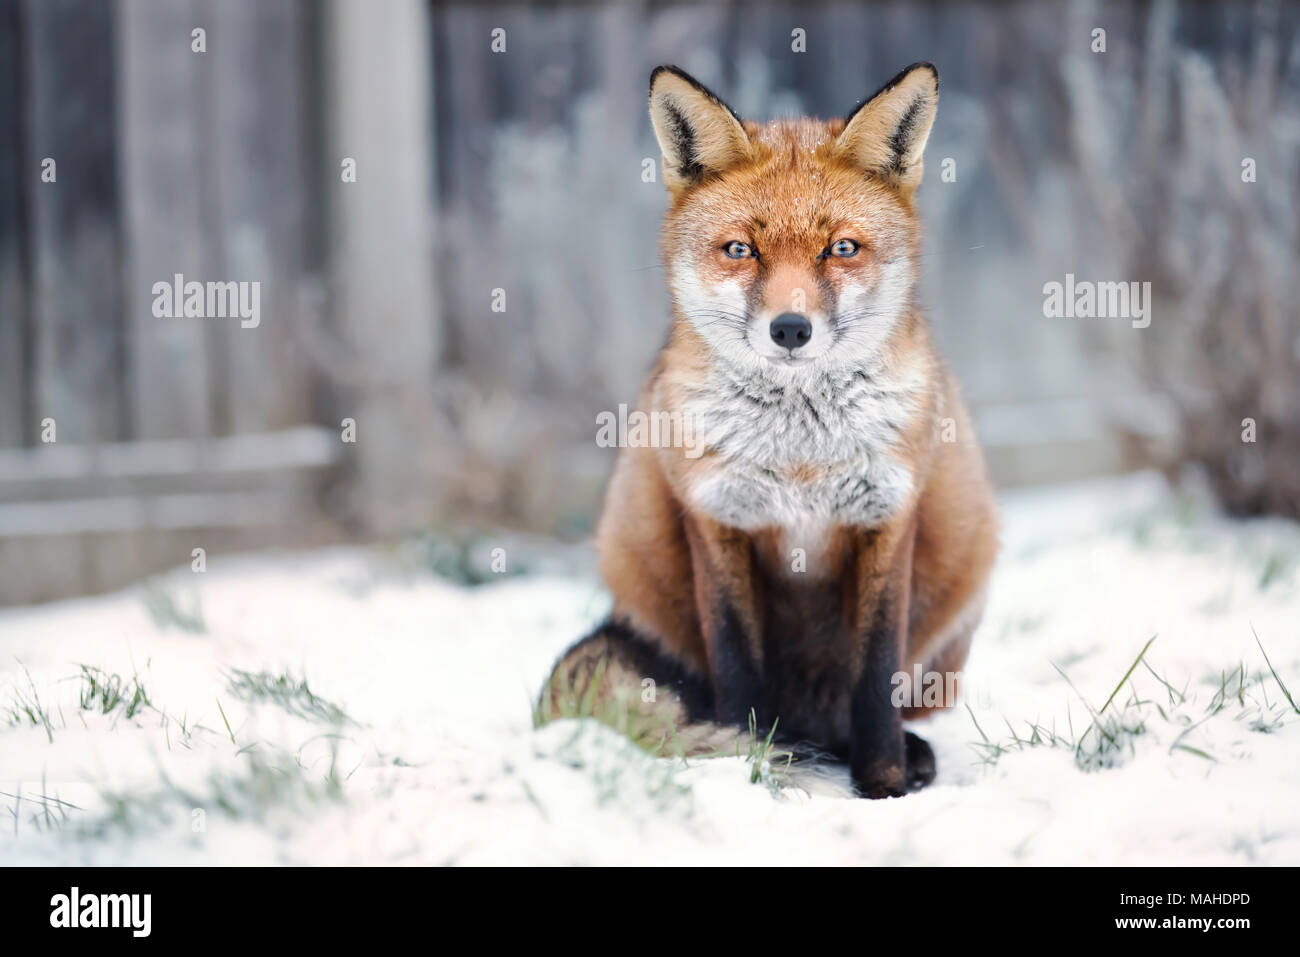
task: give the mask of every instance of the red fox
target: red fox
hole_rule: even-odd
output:
[[[745,122],[699,82],[672,65],[652,72],[649,101],[670,200],[660,244],[673,303],[672,330],[640,397],[638,409],[693,420],[704,448],[629,446],[620,450],[596,533],[601,572],[614,598],[611,619],[562,655],[538,703],[543,719],[584,712],[611,721],[644,743],[695,755],[734,748],[750,725],[847,762],[854,787],[864,797],[901,796],[934,780],[935,754],[902,723],[954,702],[899,705],[895,693],[901,673],[959,673],[981,615],[996,548],[996,508],[983,457],[955,382],[938,356],[913,293],[919,270],[920,229],[913,201],[938,100],[937,70],[921,62],[901,72],[846,119]]]

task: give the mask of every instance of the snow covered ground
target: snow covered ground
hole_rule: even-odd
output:
[[[753,770],[743,757],[683,762],[649,757],[601,725],[567,720],[533,731],[530,702],[556,655],[605,613],[608,598],[591,576],[527,575],[467,588],[434,576],[419,549],[342,549],[306,554],[211,558],[203,575],[184,568],[145,586],[113,595],[0,612],[0,863],[128,864],[343,863],[458,864],[796,864],[1300,864],[1300,721],[1257,645],[1295,696],[1300,692],[1300,527],[1282,522],[1231,523],[1146,475],[1007,495],[1003,551],[988,612],[966,672],[965,706],[914,728],[933,743],[941,767],[934,787],[901,800],[870,802],[843,797],[843,773],[805,789]],[[1100,711],[1153,635],[1157,638],[1104,712]]]

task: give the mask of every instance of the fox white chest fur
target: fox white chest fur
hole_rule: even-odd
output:
[[[719,522],[747,531],[772,527],[784,530],[795,538],[813,540],[834,524],[871,528],[889,519],[907,499],[914,482],[909,470],[892,452],[917,407],[912,394],[896,383],[880,381],[862,370],[825,371],[812,375],[787,376],[719,369],[684,404],[713,455],[706,459],[688,493],[692,505]]]

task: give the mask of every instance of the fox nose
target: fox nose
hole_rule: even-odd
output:
[[[778,316],[770,323],[770,336],[779,346],[793,350],[801,347],[807,343],[811,337],[812,331],[811,322],[803,315],[791,312],[787,312]]]

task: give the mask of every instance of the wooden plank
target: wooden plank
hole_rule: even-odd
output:
[[[75,588],[68,584],[66,543],[71,539],[62,536],[26,537],[15,540],[11,546],[0,542],[0,606],[57,600],[75,595],[127,587],[139,583],[148,575],[168,569],[189,568],[192,548],[202,546],[207,550],[209,569],[219,566],[220,555],[279,543],[281,538],[274,527],[230,525],[219,527],[133,530],[87,534],[76,538],[87,543],[73,556],[81,575]]]
[[[327,7],[329,151],[336,165],[343,156],[356,158],[359,176],[354,184],[332,179],[330,201],[333,212],[333,319],[366,374],[344,399],[344,414],[357,420],[357,441],[348,450],[355,452],[361,507],[371,530],[392,531],[427,518],[432,508],[432,379],[440,343],[439,319],[433,296],[432,263],[431,131],[428,104],[431,79],[428,9],[417,0],[393,0],[365,6],[342,0],[331,0]],[[424,455],[413,455],[413,447],[423,447]]]
[[[506,288],[510,309],[522,308],[519,286],[503,275],[478,251],[495,246],[499,234],[491,176],[495,135],[502,120],[496,77],[511,77],[512,49],[519,48],[521,35],[491,10],[453,4],[434,8],[434,99],[437,104],[439,211],[445,240],[438,249],[440,275],[447,278],[440,291],[440,303],[449,322],[457,323],[456,343],[460,365],[472,375],[485,367],[501,378],[522,382],[532,361],[531,350],[503,352],[494,338],[508,327],[512,314],[489,313],[491,289]],[[499,25],[508,31],[506,53],[491,52],[491,31]]]
[[[285,491],[238,491],[232,492],[185,493],[105,497],[51,501],[40,500],[0,504],[0,535],[6,539],[145,530],[284,525],[287,517],[306,517],[301,497]]]
[[[647,359],[662,342],[670,312],[661,269],[655,268],[660,256],[654,224],[668,200],[659,173],[660,153],[646,107],[650,71],[660,63],[653,51],[646,49],[647,17],[644,5],[628,3],[606,5],[594,22],[578,20],[572,28],[591,37],[595,91],[599,91],[602,110],[596,132],[604,141],[579,143],[577,148],[602,159],[594,165],[598,175],[609,181],[588,192],[595,198],[600,187],[616,199],[584,227],[593,232],[595,248],[624,250],[623,260],[612,269],[599,262],[593,269],[583,260],[569,264],[575,289],[584,290],[595,308],[588,309],[587,348],[583,377],[593,384],[604,403],[629,400]],[[642,160],[649,158],[656,164],[656,181],[648,183],[642,180]],[[640,309],[627,309],[627,302],[642,304]],[[567,202],[560,193],[559,204]]]
[[[56,419],[59,440],[109,440],[124,436],[124,350],[117,183],[115,86],[113,69],[115,25],[114,6],[73,0],[29,0],[24,7],[29,124],[24,167],[33,175],[46,157],[56,160],[57,181],[43,184],[37,175],[26,176],[35,296],[35,417]]]
[[[121,144],[124,221],[127,256],[125,274],[132,437],[153,439],[203,436],[212,433],[209,372],[205,354],[205,319],[155,317],[152,311],[154,282],[172,282],[175,274],[202,281],[223,278],[213,273],[204,237],[209,228],[200,199],[214,164],[205,151],[200,84],[215,72],[207,55],[191,50],[191,30],[204,24],[191,0],[124,0],[121,7],[120,42]]]
[[[341,460],[342,448],[337,431],[312,425],[269,433],[247,434],[196,441],[177,440],[79,445],[64,443],[30,449],[0,449],[0,483],[62,480],[248,472],[271,472],[283,469],[324,466]]]
[[[476,78],[507,70],[491,59],[510,56],[509,32],[506,54],[495,54],[490,51],[491,32],[496,18],[473,6],[456,4],[437,8],[437,84],[434,92],[439,104],[438,140],[450,145],[439,168],[444,196],[454,205],[478,212],[490,208],[492,200],[488,184],[493,125],[499,110],[490,95],[491,88]],[[519,43],[522,38],[516,35],[514,43]]]
[[[211,25],[208,35],[212,136],[208,145],[214,162],[211,185],[217,201],[211,206],[221,246],[213,264],[222,274],[210,278],[260,283],[260,323],[244,329],[238,321],[208,321],[209,343],[224,359],[220,372],[225,429],[232,432],[278,428],[307,421],[310,411],[310,382],[303,359],[295,350],[294,335],[302,292],[305,238],[304,215],[307,158],[302,134],[305,103],[302,40],[306,11],[296,0],[262,0],[256,3],[207,2],[200,5]]]
[[[33,424],[26,392],[30,324],[27,282],[26,245],[28,237],[24,206],[23,185],[25,178],[37,176],[37,169],[28,165],[24,148],[23,118],[24,90],[20,49],[21,27],[21,0],[0,0],[0,142],[7,145],[0,152],[0,448],[18,446],[33,435]]]
[[[22,8],[23,81],[27,122],[23,158],[29,264],[30,360],[26,362],[30,403],[26,427],[35,431],[46,417],[56,422],[58,440],[85,442],[121,439],[126,434],[123,316],[114,69],[115,8],[107,4],[88,4],[74,0],[26,0]],[[41,549],[49,587],[65,594],[82,591],[89,582],[83,541],[66,536]],[[28,549],[21,543],[4,544],[4,566],[31,561]],[[38,175],[46,158],[54,160],[55,181],[43,182]]]

